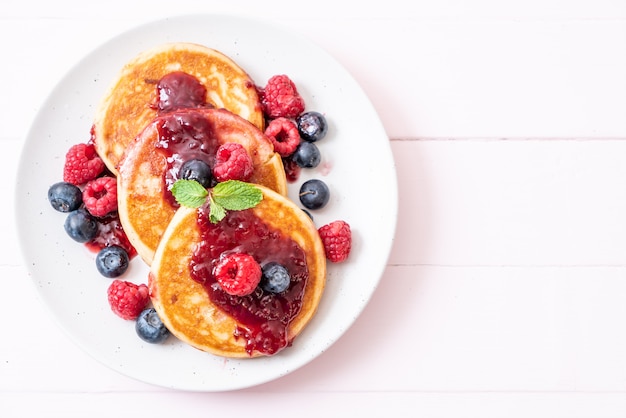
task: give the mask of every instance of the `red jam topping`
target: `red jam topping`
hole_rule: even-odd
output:
[[[176,72],[168,73],[159,80],[156,87],[158,100],[155,106],[159,114],[185,108],[194,108],[212,106],[206,102],[206,88],[193,76],[183,72],[178,71]]]
[[[283,157],[282,160],[286,178],[289,183],[295,183],[300,178],[301,169],[293,159],[290,155],[289,157]]]
[[[201,241],[194,251],[190,265],[192,279],[204,285],[212,302],[239,322],[240,326],[234,332],[235,338],[244,338],[246,342],[246,351],[251,355],[255,350],[269,356],[292,344],[287,335],[287,327],[300,311],[306,283],[309,275],[304,250],[290,238],[285,236],[279,231],[271,229],[249,210],[229,212],[221,222],[214,224],[208,221],[208,208],[198,211],[198,224],[201,231]],[[287,268],[292,279],[288,289],[279,294],[266,292],[259,286],[252,294],[245,296],[232,296],[223,291],[213,275],[213,268],[222,254],[235,251],[247,253],[253,256],[261,266],[271,261],[278,262]]]
[[[204,161],[213,168],[215,161],[215,154],[220,144],[216,138],[209,122],[206,118],[193,112],[175,112],[160,117],[157,125],[158,137],[156,148],[165,153],[167,168],[164,173],[164,198],[175,208],[179,206],[169,190],[176,181],[182,165],[186,160],[199,159]]]
[[[119,219],[119,218],[116,212],[97,219],[98,225],[98,230],[95,238],[84,244],[93,252],[98,252],[102,249],[108,246],[115,245],[122,247],[127,251],[129,258],[133,258],[137,254],[136,249],[132,246],[125,233]]]

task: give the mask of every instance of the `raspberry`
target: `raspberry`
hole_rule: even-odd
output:
[[[107,293],[110,306],[113,312],[122,318],[128,320],[136,319],[150,301],[149,292],[148,287],[144,284],[137,285],[131,282],[115,279],[109,287]]]
[[[279,117],[271,121],[265,131],[265,135],[270,139],[274,146],[274,150],[283,157],[287,157],[292,154],[297,148],[300,142],[300,136],[296,124],[291,120],[283,117]]]
[[[105,176],[90,181],[86,184],[83,193],[83,201],[86,208],[93,216],[102,217],[116,210],[117,208],[117,185],[115,177]]]
[[[227,294],[238,296],[244,296],[252,293],[258,285],[262,276],[262,271],[260,266],[251,255],[243,253],[232,253],[222,257],[214,268],[213,273],[218,283]]]
[[[81,143],[72,146],[66,154],[63,172],[63,180],[74,185],[81,185],[95,178],[102,173],[105,167],[104,163],[98,155],[93,144],[85,144]]]
[[[216,153],[216,159],[213,171],[213,175],[218,182],[230,180],[236,180],[247,181],[253,173],[253,163],[251,158],[244,147],[238,143],[225,143],[219,147]]]
[[[320,227],[318,231],[325,249],[326,256],[330,261],[335,263],[345,261],[349,255],[352,243],[351,230],[349,224],[344,221],[338,220]]]
[[[305,106],[304,101],[299,94],[293,81],[287,75],[275,75],[269,79],[265,88],[260,91],[261,101],[265,115],[269,118],[285,117],[290,118],[294,118],[304,111]]]

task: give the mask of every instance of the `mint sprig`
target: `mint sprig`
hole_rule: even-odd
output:
[[[222,220],[226,215],[227,211],[232,210],[245,210],[256,206],[263,199],[263,195],[260,189],[252,184],[236,180],[230,180],[219,183],[213,188],[208,190],[194,180],[178,179],[172,187],[171,191],[177,202],[181,205],[193,208],[197,208],[201,206],[209,199],[209,218],[212,223],[216,223]]]

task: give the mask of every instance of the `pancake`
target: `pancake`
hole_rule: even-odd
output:
[[[254,208],[243,211],[231,211],[217,224],[209,223],[206,208],[192,209],[183,206],[176,212],[157,249],[149,276],[149,287],[153,305],[167,328],[178,338],[196,348],[220,356],[242,358],[276,354],[293,342],[294,338],[300,334],[316,312],[326,282],[326,261],[320,237],[311,219],[289,199],[262,186],[257,186],[262,190],[263,200]],[[231,251],[244,252],[253,256],[261,265],[270,261],[284,262],[292,276],[290,287],[284,292],[300,302],[287,303],[280,297],[257,288],[253,296],[225,297],[218,284],[211,282],[209,273],[220,255]],[[280,327],[281,317],[257,320],[253,314],[252,325],[238,318],[248,315],[242,306],[252,306],[250,312],[262,311],[264,305],[271,314],[292,310],[288,325]],[[269,335],[258,331],[270,329]],[[302,275],[302,269],[306,270],[308,278]],[[298,305],[301,309],[291,309]]]
[[[274,150],[271,141],[252,123],[224,109],[201,108],[197,109],[184,109],[167,113],[152,120],[127,148],[120,162],[117,179],[118,189],[118,211],[120,220],[129,240],[143,260],[149,265],[163,233],[178,207],[169,189],[177,178],[178,170],[184,161],[198,157],[213,166],[216,148],[221,144],[233,142],[243,145],[253,161],[253,173],[247,181],[263,185],[283,195],[287,193],[286,177],[280,156]]]
[[[94,121],[94,140],[98,153],[113,174],[117,174],[118,164],[124,153],[126,147],[150,121],[159,115],[157,85],[166,75],[178,72],[191,76],[207,90],[203,98],[207,104],[216,108],[224,108],[242,117],[263,130],[264,126],[264,119],[255,84],[245,71],[231,59],[219,51],[192,43],[168,43],[141,53],[125,65],[103,98],[97,110]]]

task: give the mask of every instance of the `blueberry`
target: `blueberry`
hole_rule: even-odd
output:
[[[82,205],[82,192],[78,186],[65,182],[58,182],[51,186],[48,191],[48,199],[51,205],[55,210],[66,213],[76,210]]]
[[[112,245],[103,248],[98,253],[95,260],[98,271],[104,276],[108,278],[113,278],[121,276],[128,268],[129,264],[129,255],[125,249],[116,245]]]
[[[325,117],[320,112],[310,111],[302,114],[296,119],[298,130],[302,139],[310,142],[314,142],[323,138],[327,134],[328,126]]]
[[[149,343],[156,344],[164,342],[169,337],[170,333],[159,317],[158,314],[154,308],[145,308],[136,319],[135,328],[138,336],[143,340]]]
[[[321,160],[321,154],[316,144],[312,143],[314,142],[301,141],[297,148],[292,156],[293,161],[300,167],[305,168],[313,168],[318,166]]]
[[[95,238],[98,232],[98,224],[95,218],[84,209],[77,209],[77,210],[70,212],[66,218],[64,225],[65,230],[72,239],[80,243],[85,243]]]
[[[179,178],[184,179],[191,180],[195,180],[200,183],[203,187],[207,188],[210,187],[212,179],[212,170],[210,166],[205,161],[198,159],[192,159],[184,162],[180,169]]]
[[[330,192],[328,186],[322,180],[316,179],[312,179],[303,183],[299,192],[299,198],[301,202],[307,209],[311,209],[313,210],[323,208],[328,203],[330,196]]]
[[[280,293],[284,291],[289,287],[290,281],[290,276],[288,270],[282,265],[276,262],[269,262],[262,267],[262,277],[260,283],[260,285],[265,291],[273,293]]]

